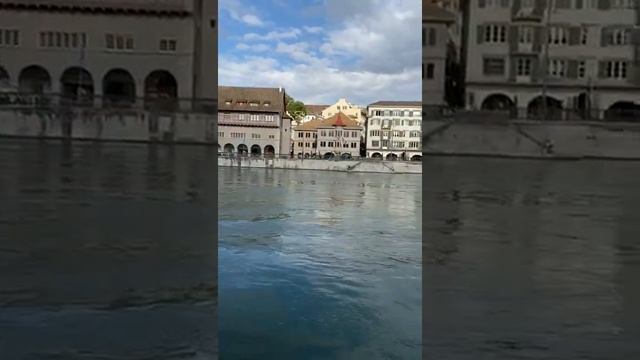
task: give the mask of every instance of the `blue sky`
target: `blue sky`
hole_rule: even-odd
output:
[[[290,95],[309,104],[331,104],[343,97],[356,104],[365,105],[380,100],[421,100],[421,0],[219,0],[219,85],[238,86],[284,87]]]

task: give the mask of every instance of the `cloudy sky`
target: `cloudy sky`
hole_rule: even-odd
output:
[[[365,105],[380,100],[421,100],[421,1],[414,0],[219,0],[219,84],[230,86],[284,87],[290,95],[308,104],[330,104],[343,97],[356,104]]]

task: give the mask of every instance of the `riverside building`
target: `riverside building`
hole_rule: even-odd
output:
[[[366,139],[366,157],[390,160],[397,160],[403,157],[407,160],[421,160],[422,156],[421,138],[422,126],[422,102],[416,101],[379,101],[368,106],[367,111],[368,117]]]
[[[294,148],[293,153],[300,157],[315,157],[330,158],[334,157],[349,158],[360,156],[362,132],[363,128],[351,117],[341,112],[339,112],[334,115],[326,119],[319,118],[311,120],[295,128],[294,133],[293,144]]]
[[[289,155],[291,142],[291,120],[286,113],[285,107],[286,101],[285,89],[279,88],[261,88],[221,86],[218,89],[218,151],[231,155],[249,155],[258,156]]]
[[[132,106],[140,102],[146,105],[163,103],[172,109],[197,107],[215,111],[217,84],[217,32],[216,25],[217,9],[214,2],[203,0],[0,0],[0,80],[5,92],[9,90],[24,94],[32,94],[41,99],[60,99],[95,106]]]
[[[640,2],[635,0],[478,0],[469,2],[467,27],[466,102],[468,109],[503,110],[521,118],[578,120],[583,119],[614,119],[627,110],[636,108],[640,95]]]

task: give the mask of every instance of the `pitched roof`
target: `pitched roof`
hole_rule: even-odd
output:
[[[220,111],[239,111],[256,112],[279,113],[284,116],[285,110],[285,93],[284,89],[274,88],[242,87],[218,86],[218,106]],[[251,102],[257,102],[259,106],[250,106]]]
[[[388,107],[399,107],[403,106],[408,107],[422,107],[422,102],[420,101],[377,101],[377,102],[370,104],[369,107],[373,106]]]
[[[0,7],[7,8],[43,10],[90,11],[107,12],[128,11],[150,13],[177,12],[185,14],[192,12],[193,9],[190,2],[182,0],[0,0]]]
[[[423,21],[430,22],[437,22],[452,23],[456,21],[455,15],[451,12],[436,5],[430,3],[429,4],[427,0],[423,0],[422,13]]]
[[[330,106],[331,105],[305,105],[306,110],[307,108],[307,113],[310,115],[317,115],[323,113],[321,112]]]
[[[295,128],[294,130],[299,131],[308,131],[315,130],[319,128],[323,128],[342,127],[346,128],[362,130],[362,128],[356,121],[352,119],[347,115],[341,112],[326,119],[315,119],[307,122]]]

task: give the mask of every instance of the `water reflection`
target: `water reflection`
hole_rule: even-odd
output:
[[[424,350],[427,357],[464,359],[495,358],[547,359],[551,356],[559,358],[620,359],[633,358],[640,350],[636,340],[640,334],[640,315],[636,306],[640,289],[632,279],[640,274],[640,256],[635,248],[640,244],[637,206],[640,195],[631,178],[640,176],[640,166],[633,163],[508,161],[484,159],[430,159],[424,171],[436,175],[426,177],[424,267]],[[619,243],[625,243],[621,252]]]
[[[131,358],[184,359],[215,358],[216,354],[216,325],[217,261],[215,239],[215,210],[217,198],[215,157],[201,147],[169,147],[123,144],[66,143],[51,141],[14,141],[5,139],[0,142],[0,289],[0,353],[8,359],[87,358],[127,359]],[[196,163],[200,171],[188,172],[185,166]],[[192,191],[203,194],[194,202]],[[200,188],[190,188],[189,184],[199,184]],[[179,158],[186,165],[176,166]]]
[[[220,170],[220,339],[222,356],[230,358],[259,359],[420,359],[420,254],[420,218],[413,213],[420,203],[420,177],[386,176],[317,172],[274,170],[245,170],[226,168]],[[385,201],[388,192],[394,192],[391,207]]]

